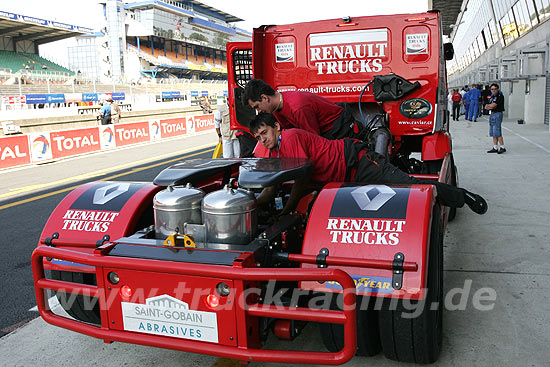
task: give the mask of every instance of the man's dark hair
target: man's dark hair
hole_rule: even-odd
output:
[[[495,83],[494,83],[489,86],[491,87],[497,87],[495,88],[499,89],[499,85]]]
[[[257,101],[261,101],[261,95],[264,94],[270,96],[275,95],[275,90],[268,84],[264,81],[260,79],[253,79],[249,81],[244,89],[244,92],[242,96],[242,102],[244,106],[248,106],[248,100]]]
[[[254,118],[250,121],[249,128],[250,133],[254,135],[261,126],[266,125],[275,128],[275,124],[277,121],[275,117],[270,113],[263,113],[259,114]]]

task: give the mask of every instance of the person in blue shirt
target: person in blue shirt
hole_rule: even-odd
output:
[[[464,106],[464,119],[468,119],[468,93],[470,90],[466,84],[463,89],[462,87],[462,103]]]
[[[470,121],[477,121],[477,118],[479,110],[479,104],[481,93],[476,84],[472,84],[471,88],[467,94],[468,95],[464,97],[468,99],[468,108],[467,112],[466,119]]]
[[[111,122],[111,107],[110,102],[106,100],[100,110],[99,115],[101,122],[102,125],[110,124]]]

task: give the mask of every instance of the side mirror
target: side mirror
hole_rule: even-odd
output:
[[[452,60],[454,56],[454,49],[452,43],[446,43],[443,45],[443,49],[444,55],[445,60]]]

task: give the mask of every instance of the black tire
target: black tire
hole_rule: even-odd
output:
[[[404,307],[403,300],[393,300],[395,307],[391,307],[391,300],[387,300],[379,312],[379,320],[380,334],[383,352],[387,358],[402,362],[427,364],[435,362],[438,358],[441,349],[443,304],[443,237],[441,212],[439,207],[436,203],[433,212],[432,227],[431,231],[428,264],[427,287],[426,302],[405,300],[407,307]],[[417,317],[411,318],[410,314],[417,309],[411,308],[416,305],[423,308],[421,312]]]
[[[96,325],[101,325],[100,311],[98,299],[90,296],[76,295],[57,291],[56,296],[64,310],[72,317],[80,321]],[[96,279],[95,274],[51,270],[51,279],[90,285],[96,285]]]
[[[367,297],[357,296],[357,308],[361,307],[363,301],[368,303],[363,306],[363,310],[357,309],[357,348],[356,355],[361,356],[373,356],[378,354],[381,349],[378,326],[378,314],[373,308],[373,302]],[[326,348],[331,352],[339,352],[344,346],[344,327],[340,324],[336,324],[320,323],[320,329],[323,342]],[[337,297],[333,297],[331,309],[339,309],[335,301]]]

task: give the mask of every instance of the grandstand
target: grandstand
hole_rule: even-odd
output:
[[[0,11],[0,67],[6,72],[10,72],[14,73],[39,71],[44,72],[49,70],[55,74],[62,73],[69,75],[75,74],[69,70],[38,55],[38,46],[42,44],[76,36],[77,35],[88,33],[91,29],[58,22],[54,21],[36,18],[13,13]]]
[[[250,41],[251,33],[232,25],[242,19],[194,0],[146,0],[124,4],[108,1],[105,5],[106,23],[105,36],[100,42],[96,42],[96,53],[103,63],[109,64],[99,76],[118,79],[135,80],[142,78],[184,78],[213,80],[226,79],[226,57],[225,44],[229,42]],[[119,54],[124,53],[124,62],[119,64]],[[125,49],[115,50],[120,43],[126,45]],[[98,43],[108,50],[97,48]],[[112,40],[118,40],[114,49]],[[126,23],[125,28],[119,26]]]
[[[49,70],[54,72],[63,73],[66,75],[74,75],[75,73],[68,69],[44,58],[39,56],[40,55],[24,52],[16,52],[0,50],[0,65],[5,71],[9,71],[13,73],[24,72],[32,73],[34,71],[42,71]]]
[[[125,103],[134,105],[135,110],[152,103],[178,103],[182,106],[194,105],[205,95],[214,103],[227,94],[226,42],[250,41],[252,33],[235,27],[232,23],[243,20],[195,0],[146,0],[132,3],[113,0],[105,0],[102,4],[106,23],[100,30],[96,30],[4,12],[0,12],[0,110],[7,112],[37,112],[43,108],[73,108],[77,106],[99,105],[106,94],[114,93],[121,94]],[[72,37],[77,46],[68,47],[68,67],[61,66],[38,55],[38,45]],[[90,94],[95,96],[93,100],[88,99]]]

